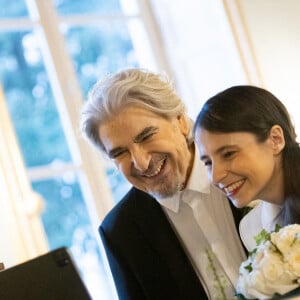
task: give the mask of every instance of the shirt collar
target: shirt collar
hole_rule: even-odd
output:
[[[256,246],[256,242],[254,238],[256,236],[260,233],[263,228],[268,232],[274,231],[276,224],[283,225],[280,218],[280,214],[282,207],[265,201],[258,200],[255,207],[246,214],[241,221],[239,227],[240,235],[243,242],[248,251],[252,251]]]
[[[263,201],[262,205],[262,209],[261,216],[262,224],[263,228],[270,232],[276,229],[275,228],[276,224],[282,225],[281,222],[282,221],[280,217],[281,217],[282,206],[271,203],[264,201]]]
[[[196,147],[195,153],[192,171],[186,187],[183,191],[179,191],[173,196],[161,199],[156,199],[162,206],[171,210],[177,213],[179,210],[180,205],[180,201],[185,191],[188,190],[194,191],[205,194],[210,194],[210,185],[205,168],[202,162],[200,161],[197,147]]]

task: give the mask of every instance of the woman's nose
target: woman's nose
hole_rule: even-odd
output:
[[[215,185],[217,185],[227,176],[228,172],[224,165],[222,164],[213,164],[212,167],[210,176],[211,178],[211,182]]]

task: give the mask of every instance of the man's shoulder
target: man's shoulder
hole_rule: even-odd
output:
[[[159,203],[152,197],[148,194],[144,192],[133,187],[128,192],[108,213],[105,217],[101,225],[102,226],[108,228],[114,226],[121,227],[119,226],[124,226],[129,223],[139,215],[146,211],[150,213],[151,209],[155,209],[160,208]]]
[[[109,215],[107,216],[121,213],[124,211],[129,211],[131,212],[137,209],[141,209],[146,206],[150,206],[158,204],[156,200],[150,195],[149,194],[138,189],[134,187],[132,187],[128,192],[111,210],[108,214]]]

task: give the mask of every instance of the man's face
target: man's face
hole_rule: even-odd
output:
[[[188,127],[186,120],[181,116],[168,120],[156,114],[145,109],[134,106],[129,106],[124,109],[114,117],[103,124],[99,128],[99,135],[104,145],[106,152],[126,178],[133,186],[150,194],[156,198],[165,198],[173,195],[185,185],[188,175],[188,171],[193,158],[187,144],[185,136],[187,135]]]

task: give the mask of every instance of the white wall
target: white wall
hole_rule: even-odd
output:
[[[151,0],[154,11],[161,29],[162,39],[174,73],[180,93],[186,102],[192,118],[196,115],[207,98],[227,87],[237,84],[255,84],[266,88],[276,95],[287,107],[291,113],[299,136],[300,134],[300,18],[300,0],[185,0]],[[248,67],[256,70],[261,76],[258,80],[250,81],[240,56],[250,58],[246,54],[246,47],[250,48],[253,61],[247,61]],[[233,20],[229,7],[238,7],[242,22],[238,23]],[[234,31],[242,33],[239,42],[244,38],[247,44],[237,46],[232,29],[232,23],[236,26]]]
[[[194,119],[205,101],[205,100],[216,93],[234,84],[245,84],[247,81],[239,56],[222,1],[218,0],[151,0],[152,5],[160,28],[165,50],[170,61],[170,65],[176,78],[176,84],[181,95],[187,104],[188,111]]]
[[[273,93],[286,105],[292,116],[299,136],[300,134],[300,0],[239,0],[242,14],[243,14],[259,67],[263,78],[264,86]]]

